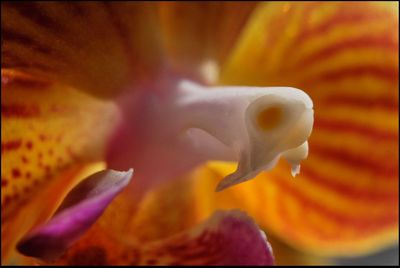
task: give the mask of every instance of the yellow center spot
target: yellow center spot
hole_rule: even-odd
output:
[[[282,117],[282,111],[280,107],[270,107],[265,109],[261,112],[258,115],[257,121],[259,126],[264,130],[268,131],[278,126],[281,121]]]

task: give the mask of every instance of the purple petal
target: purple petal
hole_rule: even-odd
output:
[[[18,243],[17,248],[22,254],[46,260],[51,260],[57,258],[81,236],[99,218],[107,207],[116,196],[120,192],[127,186],[130,181],[134,171],[131,169],[126,172],[120,172],[112,170],[107,170],[96,173],[90,176],[71,190],[51,219],[46,223],[32,230]],[[44,200],[44,202],[51,202],[51,200]]]

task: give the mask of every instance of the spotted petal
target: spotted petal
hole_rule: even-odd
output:
[[[111,102],[99,101],[88,95],[62,85],[13,71],[2,71],[2,129],[2,158],[1,162],[2,188],[2,220],[9,216],[11,212],[15,215],[20,207],[39,189],[76,163],[82,164],[101,159],[102,151],[113,125],[117,119],[117,109]]]

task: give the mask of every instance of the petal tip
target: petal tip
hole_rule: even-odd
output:
[[[24,236],[19,242],[16,247],[19,252],[27,256],[38,258],[47,261],[51,261],[56,259],[60,256],[92,226],[102,214],[115,197],[128,185],[131,180],[133,173],[132,168],[127,171],[104,170],[90,176],[81,182],[71,190],[51,219],[47,222],[37,227]]]

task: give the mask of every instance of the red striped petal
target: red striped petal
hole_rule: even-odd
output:
[[[148,77],[152,71],[162,65],[157,18],[157,6],[147,3],[49,3],[36,2],[15,4],[2,2],[2,45],[2,67],[32,73],[65,83],[86,91],[96,96],[111,97],[132,86],[133,82]]]
[[[163,37],[162,41],[165,48],[168,62],[183,75],[190,76],[200,79],[207,79],[207,70],[202,69],[209,63],[214,62],[216,66],[210,65],[211,68],[218,68],[219,63],[223,62],[229,54],[246,25],[247,20],[258,5],[256,2],[237,3],[211,2],[194,2],[190,3],[168,2],[160,3],[159,10]],[[218,71],[217,69],[213,69],[209,71]]]
[[[283,164],[259,182],[239,187],[225,195],[241,196],[242,208],[246,208],[273,233],[291,245],[311,251],[317,254],[334,255],[347,255],[366,252],[394,243],[398,238],[398,41],[398,5],[394,3],[282,3],[266,4],[257,10],[234,51],[222,69],[221,83],[266,86],[293,86],[304,90],[313,98],[315,114],[314,129],[309,141],[309,156],[302,166],[300,177],[293,180],[283,168]],[[232,197],[222,197],[215,200],[216,207],[226,207],[225,202],[232,202]],[[220,167],[221,174],[225,176],[229,172]],[[258,201],[248,195],[259,195]]]

